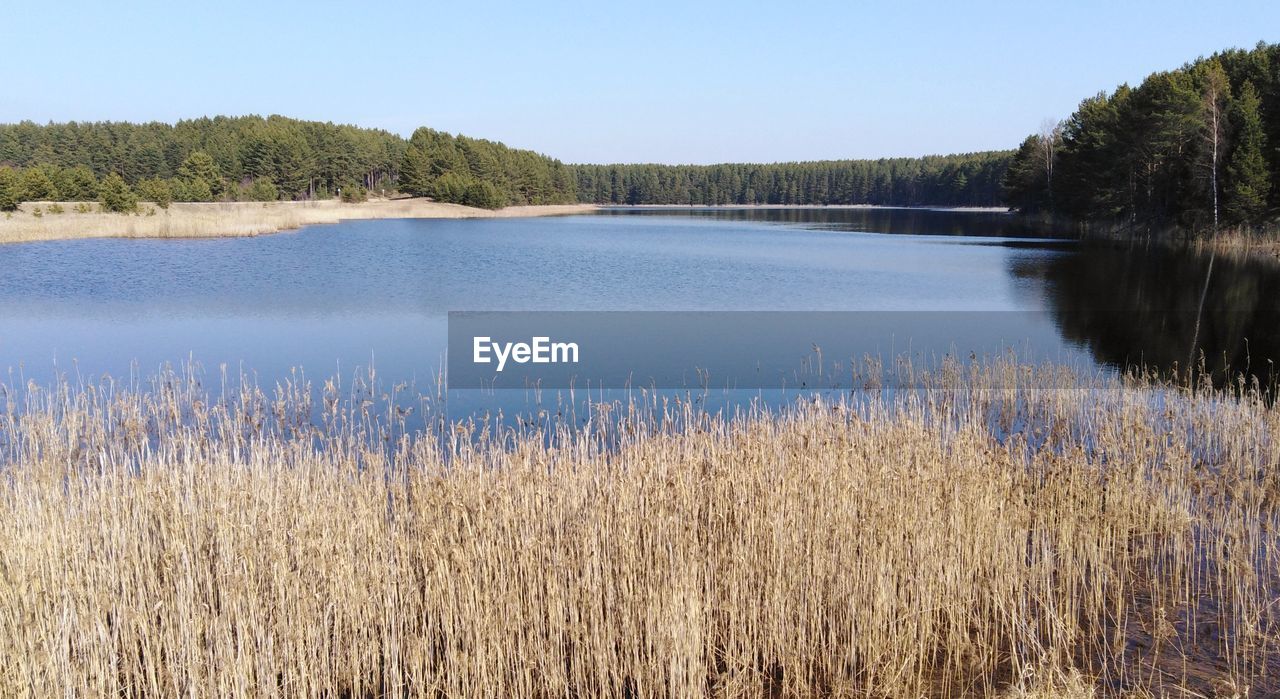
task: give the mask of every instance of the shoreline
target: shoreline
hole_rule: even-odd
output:
[[[1062,217],[1014,213],[1027,221],[1073,231],[1073,235],[1077,240],[1120,245],[1154,245],[1179,250],[1189,250],[1201,254],[1221,254],[1273,263],[1280,259],[1280,221],[1272,221],[1257,227],[1227,226],[1212,234],[1173,226],[1144,229],[1124,222],[1079,220]]]
[[[575,215],[597,212],[600,207],[591,204],[529,205],[490,210],[413,198],[349,203],[338,201],[173,203],[165,210],[148,203],[140,203],[138,214],[104,213],[95,202],[91,212],[79,213],[75,208],[85,202],[25,202],[18,211],[0,217],[0,244],[98,238],[191,238],[248,237],[277,233],[307,226],[338,223],[343,220],[509,218]],[[62,213],[50,213],[50,207],[61,207]]]
[[[984,213],[1011,213],[1008,207],[982,207],[912,206],[864,204],[689,204],[596,204],[597,208],[608,209],[660,210],[664,209],[685,210],[707,209],[714,210],[777,210],[794,209],[817,210],[857,210],[861,209],[876,210],[895,210]]]

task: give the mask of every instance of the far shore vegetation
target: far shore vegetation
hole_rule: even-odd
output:
[[[420,128],[407,140],[386,132],[274,116],[201,119],[169,124],[88,123],[0,125],[0,211],[24,201],[101,199],[109,210],[129,210],[128,198],[107,200],[103,190],[121,191],[121,183],[139,198],[155,202],[261,201],[342,198],[350,202],[397,193],[481,208],[562,203],[714,205],[869,205],[993,207],[1002,204],[1001,181],[1013,151],[927,157],[762,165],[736,164],[701,166],[631,165],[567,165],[530,151],[512,149],[497,143]]]
[[[679,165],[636,164],[574,165],[491,141],[420,128],[407,139],[387,131],[273,116],[215,117],[164,123],[85,122],[0,124],[0,212],[13,212],[26,203],[95,202],[102,212],[135,213],[141,200],[161,210],[176,202],[256,202],[337,200],[353,206],[370,197],[411,196],[480,209],[582,203],[617,205],[861,205],[1011,208],[1026,215],[1121,237],[1216,239],[1234,243],[1276,243],[1280,192],[1280,45],[1261,43],[1251,50],[1229,50],[1086,99],[1066,121],[1048,121],[1015,150],[906,158],[755,164]],[[40,215],[58,210],[46,205]]]
[[[398,192],[479,208],[495,209],[511,206],[576,203],[571,174],[562,163],[529,151],[511,149],[498,143],[419,128],[409,140],[384,131],[273,116],[267,117],[203,118],[171,124],[137,124],[108,122],[37,125],[29,122],[0,126],[0,210],[12,210],[18,202],[51,200],[98,201],[109,211],[130,212],[136,198],[151,201],[162,207],[171,202],[213,202],[339,199],[350,203]]]
[[[691,165],[568,165],[547,156],[493,142],[421,128],[407,138],[376,129],[275,117],[220,117],[185,120],[176,124],[115,122],[0,125],[0,211],[14,211],[26,201],[97,202],[103,211],[137,213],[139,200],[163,209],[174,202],[316,201],[334,198],[353,205],[369,197],[412,196],[482,209],[563,204],[731,206],[735,205],[812,206],[855,205],[978,207],[1005,206],[1020,213],[1122,237],[1217,238],[1232,244],[1276,243],[1280,187],[1280,45],[1259,44],[1251,50],[1229,50],[1086,99],[1069,119],[1046,123],[1015,150],[875,160],[832,160],[809,163]]]
[[[131,214],[113,213],[106,205],[90,202],[48,202],[23,204],[21,210],[0,216],[0,243],[8,243],[85,238],[182,238],[255,236],[308,226],[357,219],[425,218],[438,219],[549,216],[589,213],[598,208],[588,204],[513,206],[492,210],[414,198],[386,199],[378,198],[356,203],[335,199],[303,201],[176,203],[163,207],[152,201],[134,201]]]

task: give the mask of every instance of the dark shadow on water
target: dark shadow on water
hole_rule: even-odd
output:
[[[806,228],[854,232],[912,235],[968,236],[1031,238],[1066,237],[1070,232],[1001,211],[878,207],[805,207],[783,208],[715,207],[619,207],[603,209],[600,214],[616,216],[685,216],[725,222],[736,221],[798,225]]]
[[[1085,345],[1098,362],[1121,368],[1141,366],[1168,374],[1185,376],[1189,363],[1201,379],[1206,371],[1217,386],[1241,374],[1274,390],[1280,358],[1280,267],[1264,260],[1217,256],[1210,271],[1210,256],[1156,246],[1081,245],[1075,252],[1028,262],[1014,259],[1011,274],[1023,278],[1040,276],[1045,284],[1047,306],[1065,339]]]

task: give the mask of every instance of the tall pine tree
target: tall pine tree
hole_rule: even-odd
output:
[[[1271,186],[1264,157],[1265,142],[1260,99],[1252,82],[1246,82],[1231,107],[1231,125],[1234,132],[1234,146],[1231,152],[1227,172],[1226,211],[1230,220],[1239,223],[1258,223],[1265,214],[1267,199]]]

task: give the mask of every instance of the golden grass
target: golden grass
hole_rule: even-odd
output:
[[[1273,224],[1260,231],[1251,231],[1237,228],[1227,229],[1206,238],[1195,240],[1191,247],[1200,252],[1215,252],[1242,258],[1255,258],[1273,260],[1280,259],[1280,226]]]
[[[597,209],[592,205],[516,206],[494,211],[419,199],[394,199],[352,203],[330,200],[299,202],[270,202],[174,203],[166,210],[143,202],[137,214],[103,213],[97,204],[90,204],[93,210],[87,213],[77,212],[78,203],[60,203],[63,213],[49,213],[50,202],[25,203],[18,212],[0,215],[0,243],[104,237],[153,238],[254,236],[316,224],[333,223],[345,219],[421,218],[479,218],[585,214]]]
[[[1011,696],[1267,696],[1278,688],[1280,412],[1257,396],[1141,387],[1098,380],[1085,390],[1040,390],[1058,379],[1012,367],[1018,388],[865,395],[856,400],[805,400],[781,414],[704,415],[672,403],[569,434],[515,433],[476,423],[403,436],[377,406],[327,385],[316,397],[298,385],[209,395],[189,377],[170,376],[141,392],[108,384],[9,391],[0,427],[0,696],[163,697]]]

